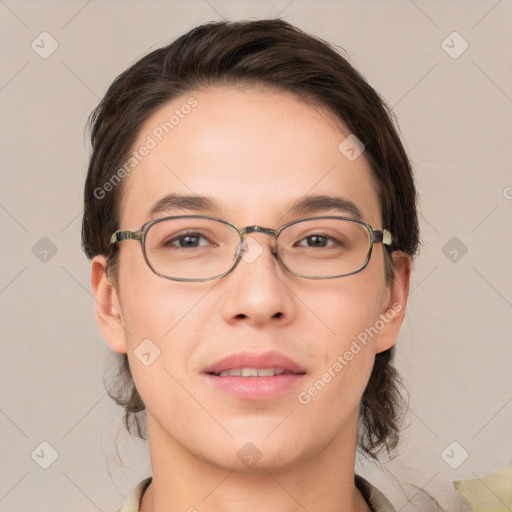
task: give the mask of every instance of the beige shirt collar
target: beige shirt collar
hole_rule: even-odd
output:
[[[355,484],[371,508],[373,512],[397,512],[391,504],[381,491],[371,484],[366,479],[355,473]],[[143,495],[152,480],[151,476],[139,483],[133,491],[128,497],[118,512],[139,512],[140,503]]]

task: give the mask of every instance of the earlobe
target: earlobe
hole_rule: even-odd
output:
[[[105,271],[107,260],[106,256],[98,255],[93,258],[91,269],[91,284],[95,302],[95,306],[96,320],[99,328],[105,340],[111,349],[116,352],[121,353],[127,353],[125,333],[125,327],[119,300],[118,293],[113,285],[108,281]]]
[[[384,326],[376,341],[376,353],[382,352],[390,348],[395,344],[405,317],[406,306],[409,293],[411,269],[412,265],[410,256],[400,251],[393,253],[394,269],[394,280],[389,289],[389,300],[381,316]]]

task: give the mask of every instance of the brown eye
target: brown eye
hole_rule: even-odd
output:
[[[189,232],[174,237],[166,241],[163,245],[166,247],[189,248],[193,248],[209,246],[213,245],[205,236],[198,232]],[[201,243],[201,239],[207,242],[205,243]]]

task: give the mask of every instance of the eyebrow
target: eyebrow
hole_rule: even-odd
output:
[[[289,204],[285,210],[289,213],[294,214],[308,215],[313,213],[317,213],[331,211],[339,211],[343,213],[347,213],[356,219],[361,220],[362,216],[361,212],[357,206],[351,201],[343,197],[321,194],[319,195],[310,195],[299,198]]]
[[[180,210],[202,212],[216,214],[218,210],[216,202],[213,198],[205,196],[179,194],[175,193],[171,193],[158,200],[147,212],[148,217],[153,218],[160,214],[176,209]]]
[[[283,210],[286,215],[309,215],[314,213],[318,213],[332,211],[338,211],[347,214],[356,219],[361,220],[362,216],[361,212],[357,206],[351,201],[342,197],[322,194],[304,196],[289,202]],[[150,218],[154,218],[160,214],[168,212],[175,209],[189,211],[208,213],[218,216],[220,208],[217,202],[213,198],[206,196],[178,194],[179,193],[171,193],[161,198],[149,209],[147,214]]]

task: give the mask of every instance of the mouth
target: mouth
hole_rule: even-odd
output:
[[[215,375],[221,377],[231,376],[240,377],[272,377],[282,375],[291,374],[295,374],[282,368],[238,368],[236,369],[224,370]]]
[[[276,397],[290,391],[302,381],[307,373],[303,367],[288,357],[278,352],[265,352],[260,354],[249,352],[239,352],[221,359],[205,369],[204,373],[209,384],[222,393],[244,400],[263,400]]]

